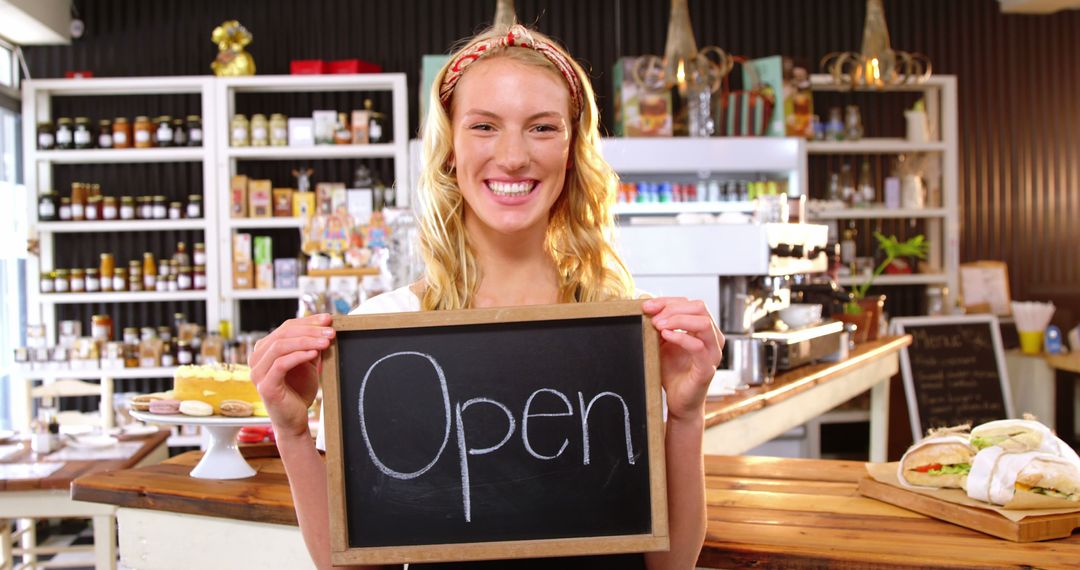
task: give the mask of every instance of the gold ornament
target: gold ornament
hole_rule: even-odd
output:
[[[850,89],[859,87],[883,89],[909,83],[922,83],[931,77],[932,67],[929,59],[926,55],[892,49],[883,7],[883,0],[867,0],[863,39],[861,52],[835,52],[827,54],[821,61],[821,66],[831,77],[834,83]]]
[[[253,57],[244,49],[253,39],[253,35],[236,20],[230,20],[223,23],[212,31],[211,41],[218,45],[219,53],[210,66],[216,76],[247,76],[255,74],[255,63]]]

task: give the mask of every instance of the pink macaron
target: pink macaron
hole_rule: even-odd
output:
[[[174,415],[179,413],[180,401],[175,399],[163,399],[150,402],[149,412],[153,414],[168,415]]]

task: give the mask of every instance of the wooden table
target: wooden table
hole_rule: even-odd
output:
[[[857,495],[856,487],[865,470],[862,463],[843,461],[707,456],[705,461],[709,526],[699,566],[709,568],[777,567],[790,568],[1067,568],[1080,561],[1080,536],[1048,542],[1018,545]],[[201,481],[186,476],[201,455],[194,451],[156,465],[132,470],[91,475],[76,481],[71,490],[77,500],[106,502],[118,506],[121,559],[137,561],[139,570],[175,568],[312,568],[301,539],[280,459],[244,451],[258,472],[254,478],[235,481]]]
[[[127,459],[83,460],[64,461],[60,469],[45,477],[26,479],[0,479],[0,541],[0,568],[11,559],[10,545],[11,541],[8,519],[19,519],[85,517],[93,519],[94,537],[95,569],[115,569],[116,549],[115,506],[73,500],[69,490],[73,480],[79,477],[117,470],[129,469],[159,462],[167,458],[166,440],[169,434],[166,430],[139,439],[143,445]],[[0,460],[1,465],[55,463],[47,456],[37,456],[30,450],[29,442],[24,442],[23,449]],[[22,541],[24,549],[35,547],[32,519]]]
[[[738,455],[789,430],[823,414],[867,390],[871,390],[870,443],[870,460],[885,461],[888,424],[889,379],[899,372],[899,351],[911,343],[911,336],[905,335],[889,337],[861,344],[844,361],[803,366],[779,375],[772,384],[750,388],[732,395],[709,400],[706,405],[706,427],[704,449],[707,454],[724,455]]]

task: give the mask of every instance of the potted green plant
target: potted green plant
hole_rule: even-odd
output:
[[[884,296],[868,300],[867,295],[875,280],[897,259],[906,258],[926,259],[929,247],[924,235],[920,234],[902,242],[895,236],[886,236],[880,232],[874,232],[874,236],[878,243],[878,249],[885,255],[881,262],[864,282],[852,287],[852,300],[844,305],[844,320],[855,323],[866,332],[858,335],[859,339],[874,340],[878,337],[875,324],[879,321],[884,302]]]

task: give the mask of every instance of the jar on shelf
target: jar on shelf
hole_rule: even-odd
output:
[[[180,147],[187,146],[187,141],[188,135],[184,124],[184,120],[180,118],[176,118],[172,120],[173,138],[173,146]]]
[[[114,270],[112,281],[113,290],[119,292],[128,290],[128,270],[122,267],[119,267]]]
[[[269,142],[269,129],[266,117],[262,114],[254,114],[250,122],[250,146],[261,147],[268,146]]]
[[[276,113],[271,115],[269,123],[270,134],[269,138],[271,146],[288,146],[288,135],[287,118],[282,114]]]
[[[174,253],[172,257],[172,262],[173,262],[180,266],[191,266],[191,259],[186,246],[186,242],[178,242]]]
[[[116,197],[111,196],[102,197],[102,212],[101,219],[109,221],[118,219],[118,210]]]
[[[89,119],[86,117],[78,117],[75,119],[73,136],[74,148],[79,149],[88,149],[93,148],[94,142]]]
[[[239,147],[245,147],[249,145],[249,123],[247,118],[241,114],[237,114],[233,116],[230,125],[230,146]]]
[[[151,148],[153,145],[153,125],[147,116],[137,116],[133,125],[134,145],[135,148]]]
[[[175,291],[175,276],[170,274],[168,275],[158,276],[155,285],[155,291],[160,292],[164,292]],[[172,283],[170,286],[170,279],[172,279]]]
[[[44,222],[51,222],[58,220],[58,196],[56,192],[50,191],[46,191],[39,194],[38,205],[38,220]]]
[[[194,361],[194,353],[189,342],[185,340],[178,340],[176,343],[176,365],[191,365]]]
[[[113,337],[113,320],[110,314],[91,315],[91,338],[100,345],[112,341]]]
[[[72,119],[64,117],[57,120],[57,126],[55,134],[55,147],[60,150],[69,150],[74,148],[73,131]]]
[[[206,265],[206,256],[205,243],[199,242],[194,244],[193,248],[192,263],[195,266]]]
[[[42,121],[37,123],[37,146],[38,150],[53,150],[55,147],[55,127],[51,121]]]
[[[193,269],[192,276],[192,286],[194,290],[205,290],[207,285],[205,266],[203,265],[196,264]]]
[[[168,218],[172,220],[177,220],[183,218],[184,209],[182,203],[177,201],[170,202],[168,213]]]
[[[165,115],[155,118],[155,125],[154,142],[156,147],[170,147],[174,146],[174,131],[172,125],[172,120],[171,116]]]
[[[128,196],[124,196],[120,198],[119,219],[124,220],[134,220],[136,217],[136,205],[134,197]]]
[[[70,270],[70,281],[69,279],[70,291],[73,293],[81,293],[86,292],[86,281],[85,270],[77,268]]]
[[[102,208],[103,210],[103,198],[100,196],[88,196],[84,214],[87,221],[94,221],[102,219],[103,215]]]
[[[70,291],[70,272],[66,269],[56,269],[54,272],[54,291],[57,293],[65,293]]]
[[[168,210],[166,197],[162,195],[157,195],[152,198],[152,218],[160,220],[168,218]]]
[[[132,144],[132,134],[131,125],[125,117],[118,117],[114,119],[112,126],[112,136],[113,148],[120,149],[124,149],[131,148]]]
[[[129,327],[124,329],[123,355],[125,368],[137,368],[139,365],[139,344],[138,329],[134,327]]]
[[[137,199],[137,205],[136,217],[139,219],[153,219],[153,210],[152,197],[148,196],[139,196]]]
[[[172,332],[169,326],[160,326],[156,328],[157,333],[157,337],[164,341],[172,341]]]
[[[113,148],[113,130],[112,121],[108,119],[102,119],[99,121],[98,136],[98,140],[97,144],[99,148],[105,149],[109,149]]]
[[[385,142],[386,115],[383,113],[373,110],[371,99],[365,99],[364,104],[365,109],[369,111],[369,121],[368,132],[369,142],[373,144]]]
[[[127,271],[128,277],[128,290],[134,292],[139,291],[143,291],[144,278],[143,278],[141,262],[137,260],[131,260]]]
[[[51,271],[44,271],[40,273],[39,290],[42,293],[51,293],[55,292],[55,273]]]
[[[100,292],[102,291],[100,274],[98,269],[94,268],[87,268],[85,271],[85,286],[86,292],[91,293]]]
[[[177,289],[181,291],[189,290],[193,289],[193,274],[191,266],[180,266],[176,278]]]
[[[189,115],[186,117],[187,125],[187,146],[192,147],[198,147],[202,146],[203,138],[203,131],[201,117],[198,115]]]
[[[81,221],[85,220],[86,196],[87,187],[82,183],[76,182],[72,184],[71,199],[71,219],[75,221]]]
[[[72,221],[72,212],[71,197],[60,197],[60,206],[58,212],[58,217],[59,221]]]
[[[144,251],[142,265],[143,285],[145,290],[151,291],[156,289],[157,273],[157,264],[153,253]]]
[[[190,219],[198,219],[203,217],[202,196],[198,194],[188,195],[188,200],[186,208],[186,217]]]
[[[178,285],[178,275],[174,273],[170,273],[167,277],[164,288],[159,287],[159,291],[175,292],[179,290]]]
[[[102,186],[98,183],[87,184],[87,196],[102,196],[101,187]]]
[[[107,280],[111,281],[116,270],[115,263],[115,257],[111,252],[100,253],[99,259],[100,259],[98,268],[101,275],[102,281]]]

